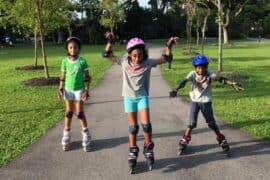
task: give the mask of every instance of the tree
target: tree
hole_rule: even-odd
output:
[[[243,8],[249,0],[223,0],[221,3],[221,8],[219,13],[218,16],[221,16],[221,23],[223,34],[223,43],[226,44],[229,42],[228,31],[228,27],[232,18],[236,17],[240,14],[243,9]],[[222,0],[209,0],[210,2],[218,8],[218,2]]]
[[[198,6],[197,4],[196,9],[196,11],[194,19],[195,19],[195,27],[196,31],[197,47],[199,47],[200,39],[201,41],[201,47],[202,55],[204,52],[204,44],[205,34],[207,23],[208,17],[209,17],[211,13],[211,9],[207,6]],[[201,37],[201,39],[199,38]],[[201,36],[200,35],[201,33]]]
[[[102,9],[103,7],[103,13],[100,22],[104,27],[110,28],[110,31],[113,33],[116,27],[117,23],[123,22],[125,18],[125,16],[124,12],[122,8],[122,6],[118,0],[102,0],[101,5]]]
[[[38,34],[40,38],[42,51],[43,61],[44,66],[45,78],[49,78],[48,66],[47,65],[46,53],[44,45],[44,38],[47,33],[53,31],[59,27],[60,27],[63,22],[61,14],[62,12],[60,7],[66,4],[68,0],[15,0],[7,3],[9,8],[6,12],[6,19],[18,29],[22,33],[28,35],[35,34],[35,43]],[[35,65],[37,64],[36,53],[36,43],[35,44]]]

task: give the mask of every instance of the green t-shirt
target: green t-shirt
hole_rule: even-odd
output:
[[[87,63],[85,59],[81,57],[78,58],[74,61],[69,60],[68,57],[62,60],[61,69],[61,71],[65,72],[65,88],[69,90],[77,90],[82,89],[85,87],[84,82],[85,79],[84,72],[88,70],[89,68]]]

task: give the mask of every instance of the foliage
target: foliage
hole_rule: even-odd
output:
[[[124,12],[122,8],[122,6],[119,1],[120,0],[102,0],[101,5],[102,9],[103,7],[103,12],[102,16],[100,20],[100,23],[104,26],[111,29],[109,30],[113,33],[116,27],[116,24],[120,22],[123,22],[125,17]]]

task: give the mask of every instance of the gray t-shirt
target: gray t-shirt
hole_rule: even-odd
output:
[[[195,71],[191,71],[187,76],[186,79],[192,82],[192,88],[190,92],[189,93],[190,97],[193,102],[200,102],[204,103],[206,102],[210,102],[212,97],[212,91],[211,82],[212,80],[216,80],[217,75],[214,73],[208,71],[207,70],[206,75],[202,76],[197,74]]]
[[[117,63],[122,66],[123,79],[122,96],[134,97],[143,96],[149,96],[150,79],[151,69],[151,68],[156,66],[157,65],[157,61],[152,59],[148,59],[143,62],[139,64],[135,64],[130,61],[129,63],[127,54],[123,55],[125,56],[121,56],[117,57]]]

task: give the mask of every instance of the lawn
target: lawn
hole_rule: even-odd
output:
[[[217,82],[213,82],[213,106],[215,115],[220,119],[235,127],[237,127],[247,132],[255,137],[268,141],[270,141],[270,79],[269,71],[270,63],[270,57],[269,53],[270,47],[270,43],[265,43],[232,41],[232,44],[224,47],[223,52],[223,67],[225,72],[236,72],[237,76],[229,76],[232,80],[237,81],[243,85],[246,90],[241,92],[234,91],[234,89],[228,86],[225,86]],[[183,45],[177,45],[174,50],[174,57],[175,57],[172,70],[167,70],[164,65],[162,69],[166,79],[172,87],[176,87],[178,81],[184,79],[189,71],[194,69],[191,64],[191,60],[192,56],[186,56],[182,54],[183,50]],[[205,55],[211,58],[211,62],[209,68],[210,70],[215,72],[217,70],[218,52],[218,48],[216,45],[209,43],[206,47]],[[188,92],[190,89],[190,83],[185,88],[180,90],[180,94],[187,100],[189,99]]]
[[[44,70],[26,71],[19,71],[14,69],[17,67],[33,64],[33,46],[16,46],[18,47],[6,48],[0,48],[0,75],[1,79],[0,98],[0,162],[0,166],[4,165],[42,135],[50,128],[62,120],[64,112],[64,102],[57,99],[57,92],[58,86],[54,86],[32,87],[26,86],[21,82],[36,77],[44,77]],[[87,59],[93,79],[91,84],[91,88],[97,85],[98,82],[106,70],[110,67],[111,63],[101,58],[101,54],[102,46],[84,46],[80,55]],[[60,67],[62,58],[64,58],[66,53],[64,47],[64,45],[46,47],[48,58],[49,73],[51,77],[58,77],[60,73]],[[39,56],[39,65],[42,65],[42,58]]]

